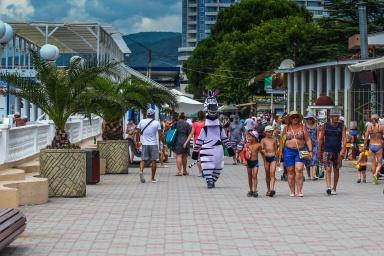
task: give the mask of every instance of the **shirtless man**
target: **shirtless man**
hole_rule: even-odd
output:
[[[365,147],[367,151],[369,149],[369,155],[371,159],[371,165],[373,176],[373,183],[378,185],[378,175],[382,167],[382,156],[383,144],[384,126],[378,123],[380,117],[376,114],[371,115],[371,121],[372,125],[368,126],[365,136]],[[368,146],[368,138],[369,140],[369,148]]]
[[[272,197],[276,194],[275,189],[275,176],[277,157],[276,158],[277,150],[277,144],[276,140],[273,136],[274,128],[271,126],[267,126],[265,129],[265,137],[261,140],[262,152],[264,160],[264,164],[266,176],[266,183],[268,191],[267,190],[266,196],[268,196]]]

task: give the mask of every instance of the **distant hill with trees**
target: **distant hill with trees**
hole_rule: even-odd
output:
[[[181,45],[181,33],[171,32],[141,32],[139,33],[126,35],[122,37],[130,49],[132,53],[126,61],[126,65],[139,67],[147,66],[148,62],[148,49],[152,49],[152,67],[164,67],[177,66],[178,62],[177,59],[178,49]],[[139,44],[143,45],[147,48],[145,48]]]

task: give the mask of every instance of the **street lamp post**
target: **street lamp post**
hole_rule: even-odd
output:
[[[2,63],[2,53],[6,45],[13,37],[13,31],[12,27],[8,24],[3,22],[0,20],[0,65],[1,67]],[[7,117],[10,113],[10,94],[9,96],[10,85],[11,84],[7,83],[7,88],[6,107],[6,111]]]

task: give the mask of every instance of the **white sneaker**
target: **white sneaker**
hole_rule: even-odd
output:
[[[334,190],[332,190],[331,193],[331,195],[337,195],[337,192]]]
[[[159,181],[156,179],[151,180],[152,183],[157,183]]]

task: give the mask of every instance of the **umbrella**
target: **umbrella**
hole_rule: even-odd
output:
[[[170,90],[176,95],[176,97],[178,105],[177,109],[174,109],[178,112],[184,112],[187,116],[199,111],[203,109],[203,103],[200,102],[195,100],[188,97],[183,93],[174,89]]]

